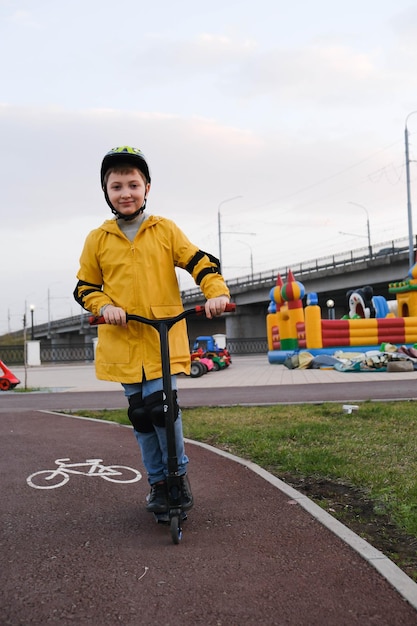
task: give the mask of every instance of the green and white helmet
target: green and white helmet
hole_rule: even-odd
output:
[[[128,146],[122,146],[120,147],[112,148],[104,157],[102,162],[100,176],[102,189],[103,189],[106,201],[114,214],[118,217],[128,221],[132,220],[144,210],[146,206],[146,197],[142,207],[134,214],[127,216],[122,215],[114,208],[109,199],[104,181],[106,173],[109,169],[120,164],[126,164],[138,169],[142,172],[148,184],[152,183],[151,182],[150,170],[145,157],[141,150]]]

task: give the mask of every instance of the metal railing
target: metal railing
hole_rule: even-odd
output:
[[[291,263],[284,267],[227,280],[227,285],[232,293],[237,290],[248,287],[267,286],[271,287],[276,284],[276,280],[279,273],[285,280],[289,266],[294,274],[297,278],[315,272],[332,270],[357,263],[373,261],[390,255],[390,257],[408,253],[408,240],[401,238],[380,243],[373,246],[371,254],[368,247],[361,248],[302,262]],[[195,300],[201,293],[200,288],[193,288],[182,292],[182,299],[184,303]]]
[[[90,362],[94,361],[94,349],[92,344],[83,344],[81,345],[73,345],[65,346],[67,345],[41,348],[40,353],[41,362],[45,363],[68,362]]]
[[[40,348],[40,359],[42,364],[53,363],[58,363],[85,362],[89,363],[94,361],[94,348],[92,344],[69,345],[64,344],[57,346]],[[231,354],[241,355],[248,354],[256,354],[267,353],[267,338],[234,338],[227,341],[227,348]],[[24,345],[14,345],[12,346],[0,346],[0,359],[8,365],[24,365]]]
[[[40,347],[40,357],[41,363],[86,362],[94,362],[94,351],[93,344],[68,345],[63,344],[58,346],[52,346]],[[8,365],[24,365],[24,345],[17,345],[9,346],[5,345],[0,347],[0,359]]]
[[[0,359],[7,365],[24,365],[24,345],[12,345],[10,346],[0,346]]]
[[[266,354],[268,350],[268,343],[266,338],[244,338],[240,339],[227,339],[226,346],[231,355],[260,354]]]

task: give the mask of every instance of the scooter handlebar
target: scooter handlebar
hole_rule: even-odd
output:
[[[107,323],[106,322],[104,316],[89,316],[89,326],[95,326]],[[205,315],[205,309],[204,305],[198,305],[192,309],[187,310],[184,312],[188,314]],[[236,303],[227,303],[226,307],[224,312],[235,312],[236,308]],[[129,317],[128,313],[127,315],[128,319]]]
[[[205,309],[204,305],[197,305],[195,308],[190,310],[195,312],[195,314],[200,315],[204,315],[205,313]],[[235,312],[236,308],[236,304],[234,303],[228,303],[225,308],[224,312]]]
[[[90,326],[95,326],[99,325],[106,324],[106,322],[104,316],[92,316],[94,315],[90,316],[88,320]]]

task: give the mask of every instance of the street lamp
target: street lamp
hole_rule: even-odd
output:
[[[35,305],[31,304],[30,306],[31,320],[31,339],[33,342],[34,338],[34,315]]]
[[[222,205],[226,203],[242,197],[243,196],[239,195],[226,199],[219,203],[217,211],[218,225],[218,240],[219,258],[220,268],[221,270],[222,260],[222,252],[221,237],[222,233],[221,226],[221,215],[220,210]]]
[[[250,260],[251,276],[252,281],[253,279],[253,273],[254,275],[253,266],[253,255],[252,248],[247,242],[241,241],[240,240],[237,242],[247,246],[249,248],[250,252]]]
[[[334,300],[330,299],[328,301],[327,299],[326,305],[328,309],[328,319],[335,319],[335,312],[334,310],[335,304]]]
[[[406,169],[407,202],[408,225],[409,245],[409,267],[411,268],[415,262],[414,255],[413,229],[412,220],[411,190],[410,181],[410,165],[409,150],[408,131],[407,124],[409,117],[417,112],[417,111],[413,111],[407,115],[405,122],[405,129],[404,133],[405,139],[405,147]]]
[[[369,214],[367,209],[362,205],[358,203],[354,202],[349,202],[349,204],[362,208],[365,212],[367,217],[367,236],[368,242],[369,256],[372,257],[372,249],[371,242],[370,227]]]

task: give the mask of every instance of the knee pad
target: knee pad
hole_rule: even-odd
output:
[[[154,430],[153,424],[148,412],[145,408],[145,405],[141,392],[134,394],[128,398],[129,403],[128,416],[134,428],[137,432],[148,433]]]
[[[144,408],[153,425],[160,427],[165,427],[165,420],[168,408],[166,395],[164,391],[160,390],[149,395],[144,398]],[[172,395],[172,399],[174,411],[174,420],[178,419],[179,411],[179,406],[177,400],[177,391],[173,389]]]

